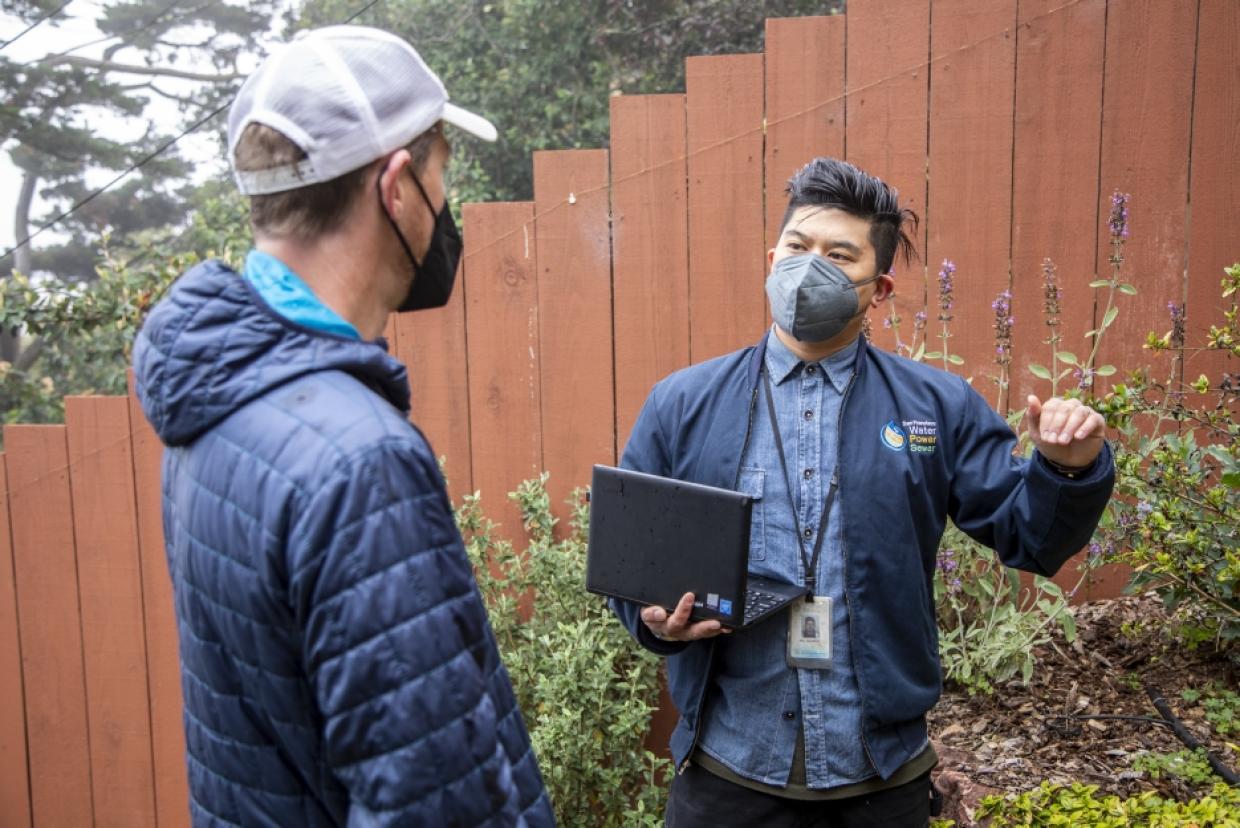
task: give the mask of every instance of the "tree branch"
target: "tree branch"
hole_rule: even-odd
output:
[[[44,346],[44,339],[40,337],[34,340],[29,346],[22,350],[16,361],[13,363],[12,370],[20,373],[24,373],[30,369],[41,354]]]
[[[63,55],[46,58],[38,62],[49,65],[59,65],[64,64],[113,72],[162,77],[168,77],[217,83],[221,83],[242,79],[245,75],[237,73],[212,74],[158,67],[152,67],[130,64],[124,64],[72,55]]]

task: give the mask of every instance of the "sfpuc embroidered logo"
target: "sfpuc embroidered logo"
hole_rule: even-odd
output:
[[[892,419],[882,427],[880,434],[881,440],[884,446],[894,451],[900,451],[904,450],[908,442],[905,430]]]
[[[898,452],[907,450],[913,453],[933,454],[937,447],[937,425],[936,421],[906,420],[901,425],[891,420],[881,427],[880,436],[882,444],[890,450]]]

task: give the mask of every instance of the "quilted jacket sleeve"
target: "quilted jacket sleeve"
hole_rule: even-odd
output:
[[[429,453],[395,438],[344,460],[326,482],[294,513],[287,553],[289,596],[303,634],[303,656],[321,725],[327,763],[350,794],[349,825],[509,826],[526,824],[525,809],[548,810],[532,753],[507,683],[479,595],[437,470]],[[535,781],[520,791],[520,779]],[[497,692],[497,675],[507,694]]]

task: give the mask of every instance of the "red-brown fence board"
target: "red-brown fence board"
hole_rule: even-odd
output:
[[[795,171],[813,158],[821,156],[843,158],[845,147],[845,18],[838,16],[767,19],[765,35],[765,84],[766,128],[765,151],[766,218],[765,248],[775,247],[787,202],[785,191],[787,181]]]
[[[147,683],[149,692],[154,783],[157,823],[160,828],[182,828],[189,825],[188,785],[180,675],[179,652],[171,578],[168,570],[162,523],[161,470],[163,447],[153,429],[145,418],[133,389],[132,372],[128,399],[139,551],[141,558],[147,662]]]
[[[999,292],[1009,287],[1013,80],[1015,64],[1016,2],[1011,0],[977,3],[972,0],[935,0],[932,17],[927,225],[927,291],[934,308],[938,289],[937,275],[945,258],[957,264],[951,334],[946,351],[964,358],[964,364],[950,367],[954,372],[973,377],[973,386],[993,402],[994,352],[991,303]],[[930,314],[930,333],[942,330],[933,309]],[[942,351],[942,341],[932,337],[927,348]]]
[[[8,823],[19,828],[28,828],[31,822],[29,780],[27,770],[27,751],[20,643],[18,633],[16,600],[8,502],[8,490],[5,455],[0,454],[0,809]]]
[[[1012,277],[1013,353],[1010,407],[1023,408],[1030,392],[1046,400],[1051,394],[1052,383],[1033,377],[1028,367],[1036,363],[1051,369],[1049,329],[1045,323],[1043,261],[1049,257],[1056,266],[1062,293],[1059,349],[1081,353],[1082,334],[1093,327],[1093,290],[1088,286],[1094,275],[1097,216],[1097,199],[1080,195],[1097,191],[1106,8],[1104,0],[1084,0],[1067,8],[1052,0],[1024,0],[1018,9],[1012,225]],[[1080,579],[1076,561],[1066,565],[1054,579],[1067,591]],[[1114,574],[1101,569],[1076,593],[1082,597]],[[1059,385],[1060,391],[1075,384],[1070,375]]]
[[[548,491],[558,516],[565,517],[564,504],[573,488],[589,485],[593,463],[615,464],[616,445],[612,342],[611,256],[608,153],[604,150],[566,150],[533,154],[538,272],[538,310],[540,353],[541,423],[543,434],[543,468],[550,473]]]
[[[1149,364],[1149,352],[1142,350],[1147,332],[1169,330],[1168,302],[1184,302],[1188,225],[1188,167],[1196,25],[1196,3],[1167,3],[1160,0],[1110,0],[1107,17],[1107,41],[1101,148],[1101,178],[1098,267],[1100,277],[1110,275],[1107,220],[1114,190],[1130,193],[1130,237],[1125,247],[1122,278],[1137,287],[1138,296],[1118,296],[1119,315],[1102,342],[1099,361],[1120,367]],[[1103,390],[1110,384],[1104,380],[1098,384]],[[1105,300],[1099,298],[1099,317]]]
[[[621,454],[639,410],[655,381],[689,364],[689,301],[686,178],[687,174],[685,97],[681,95],[612,96],[611,100],[611,147],[615,385],[618,450]]]
[[[155,809],[143,602],[127,402],[125,397],[70,397],[64,400],[79,581],[95,820],[97,826],[155,825]]]
[[[1033,377],[1028,367],[1035,363],[1050,368],[1049,327],[1045,324],[1042,264],[1047,257],[1055,263],[1062,291],[1060,349],[1081,353],[1084,333],[1092,328],[1094,292],[1088,285],[1095,277],[1097,206],[1098,170],[1106,12],[1105,0],[1085,0],[1063,9],[1056,0],[1022,0],[1017,35],[1017,50],[1012,234],[1013,316],[1012,406],[1022,408],[1029,393],[1049,397],[1051,384]],[[1074,384],[1070,376],[1063,382]]]
[[[1211,324],[1221,325],[1224,302],[1219,291],[1223,268],[1240,261],[1240,235],[1235,228],[1235,211],[1240,202],[1240,62],[1236,58],[1236,47],[1240,40],[1240,4],[1232,0],[1200,0],[1194,98],[1191,167],[1191,215],[1188,242],[1187,342],[1190,348],[1203,346]],[[1188,355],[1185,364],[1185,379],[1191,382],[1204,372],[1216,388],[1228,361],[1217,352]]]
[[[519,509],[506,496],[523,480],[538,476],[542,469],[542,439],[540,398],[538,295],[535,228],[533,204],[532,203],[466,204],[462,214],[469,243],[464,262],[467,307],[472,478],[487,515],[502,524],[501,535],[518,541],[523,537]]]
[[[686,65],[689,200],[691,361],[698,363],[756,342],[764,329],[767,305],[763,288],[766,271],[763,238],[763,56],[759,54],[687,58]]]
[[[913,210],[919,217],[925,218],[930,0],[853,0],[845,16],[848,44],[846,67],[846,159],[898,189],[901,206]],[[870,313],[873,341],[881,347],[895,351],[896,331],[883,326],[883,320],[893,308],[900,318],[899,338],[907,344],[912,339],[914,314],[922,308],[926,293],[925,222],[913,236],[920,259],[909,265],[895,262],[896,294],[880,311]]]
[[[396,315],[397,345],[393,351],[408,368],[412,394],[411,419],[425,434],[437,456],[445,458],[444,470],[454,502],[473,490],[470,448],[469,392],[466,348],[465,289],[462,268],[458,269],[457,279],[451,299],[443,308]]]
[[[83,662],[81,622],[73,529],[66,432],[63,426],[10,425],[4,428],[19,627],[21,643],[33,824],[38,827],[92,825],[91,772]]]

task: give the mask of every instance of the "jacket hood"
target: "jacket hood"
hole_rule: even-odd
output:
[[[244,405],[277,387],[308,373],[337,370],[348,373],[376,391],[404,413],[409,412],[410,394],[405,366],[387,353],[385,341],[362,342],[311,330],[284,319],[267,306],[240,274],[218,261],[205,261],[185,273],[149,315],[135,342],[133,359],[138,397],[145,414],[166,446],[185,445]]]

